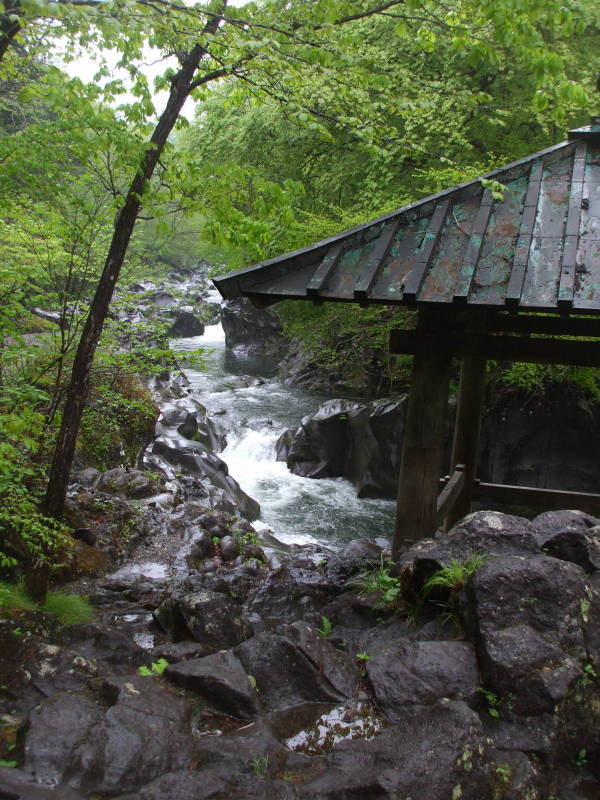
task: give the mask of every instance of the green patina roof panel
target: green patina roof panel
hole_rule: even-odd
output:
[[[311,246],[214,280],[224,298],[243,296],[266,303],[285,298],[367,303],[388,303],[405,305],[452,304],[482,308],[514,308],[530,311],[569,311],[600,314],[600,127],[596,125],[572,131],[568,141],[484,176],[504,184],[503,197],[495,199],[479,180],[466,183]]]

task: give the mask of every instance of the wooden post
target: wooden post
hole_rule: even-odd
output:
[[[392,558],[397,558],[400,548],[433,534],[436,529],[437,501],[439,494],[446,424],[451,362],[451,355],[445,344],[443,326],[444,316],[431,311],[427,313],[421,310],[418,324],[419,344],[413,363],[413,370],[399,480],[395,533],[392,549]]]
[[[458,463],[464,465],[465,486],[447,515],[445,526],[446,531],[470,511],[476,476],[479,438],[485,383],[486,358],[477,356],[465,356],[462,362],[459,395],[451,461],[451,475]]]

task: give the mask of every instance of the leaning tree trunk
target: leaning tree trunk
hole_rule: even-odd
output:
[[[194,81],[194,75],[205,52],[203,45],[198,44],[181,59],[181,69],[173,79],[169,99],[153,133],[138,170],[130,186],[126,199],[115,220],[113,235],[104,266],[77,349],[63,411],[61,427],[57,438],[45,496],[41,505],[42,513],[59,519],[64,510],[67,489],[74,456],[78,432],[88,393],[92,362],[136,221],[147,181],[151,178],[169,136],[178,118],[185,101],[194,88],[224,74],[224,70]],[[215,33],[219,24],[219,18],[214,17],[205,24],[203,33]]]

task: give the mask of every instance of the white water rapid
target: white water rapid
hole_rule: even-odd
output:
[[[205,350],[206,368],[202,371],[187,369],[186,373],[198,400],[223,423],[227,436],[227,447],[219,455],[227,464],[231,475],[238,481],[244,491],[261,504],[261,518],[253,524],[259,530],[271,529],[279,540],[288,543],[318,542],[336,547],[357,537],[392,536],[394,503],[387,500],[357,498],[355,488],[345,479],[310,479],[297,476],[288,471],[285,463],[275,461],[275,441],[286,428],[297,426],[304,415],[314,412],[326,398],[292,387],[288,387],[273,379],[257,380],[257,376],[263,376],[268,366],[250,357],[237,356],[226,350],[223,330],[220,324],[207,327],[204,336],[173,340],[172,347],[177,351]]]

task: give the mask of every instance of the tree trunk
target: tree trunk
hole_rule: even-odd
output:
[[[2,61],[13,39],[22,28],[18,20],[11,21],[9,16],[19,14],[19,4],[18,0],[15,2],[9,2],[5,3],[5,9],[4,13],[0,15],[0,62]]]
[[[62,422],[56,443],[45,496],[41,505],[42,513],[59,519],[64,510],[67,487],[74,457],[77,437],[88,393],[91,367],[95,352],[136,221],[147,181],[151,178],[168,138],[191,91],[199,83],[192,80],[206,49],[198,43],[182,60],[182,67],[173,80],[170,95],[165,109],[160,117],[141,162],[140,167],[131,184],[124,205],[116,217],[112,239],[104,266],[76,352],[62,416]],[[205,25],[204,33],[214,32],[218,28],[219,18],[213,18]]]

